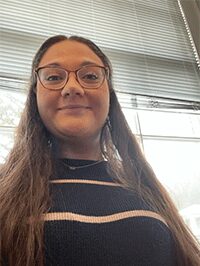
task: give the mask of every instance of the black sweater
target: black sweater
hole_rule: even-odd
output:
[[[154,212],[137,196],[133,193],[115,183],[106,170],[107,162],[104,161],[89,167],[71,170],[62,164],[65,163],[72,165],[84,165],[94,163],[94,161],[82,160],[62,159],[58,168],[57,173],[50,181],[50,190],[52,194],[53,204],[48,214],[44,216],[45,222],[45,240],[46,266],[144,266],[176,266],[172,236],[163,218]]]

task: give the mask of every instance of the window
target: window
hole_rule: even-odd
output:
[[[194,50],[183,19],[184,13],[180,10],[181,2],[177,0],[88,0],[82,1],[78,0],[72,1],[62,0],[58,2],[50,0],[33,1],[29,0],[15,1],[0,1],[0,22],[1,26],[0,33],[0,97],[1,101],[0,112],[0,161],[3,162],[13,142],[14,130],[19,121],[20,114],[23,108],[26,97],[26,89],[30,73],[31,63],[34,54],[43,41],[48,37],[55,34],[74,35],[80,35],[89,38],[99,45],[112,61],[114,70],[114,85],[124,112],[133,131],[137,135],[146,156],[152,165],[158,177],[169,191],[180,209],[196,204],[200,204],[200,197],[196,190],[199,186],[200,175],[198,163],[200,140],[200,111],[200,74],[197,55],[194,55]],[[186,196],[183,198],[183,190]]]

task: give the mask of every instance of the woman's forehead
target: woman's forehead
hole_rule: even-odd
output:
[[[103,64],[100,58],[85,44],[75,41],[67,40],[59,42],[53,45],[46,51],[41,60],[38,66],[42,66],[52,64],[59,64],[65,66],[65,67],[70,66],[81,66],[85,62],[89,62],[100,65],[104,65]]]

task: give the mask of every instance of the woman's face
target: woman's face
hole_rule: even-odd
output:
[[[91,138],[99,138],[101,130],[107,117],[109,110],[109,90],[106,78],[100,87],[96,89],[84,89],[77,80],[74,71],[69,74],[68,81],[62,90],[49,90],[43,87],[38,79],[36,90],[38,110],[42,120],[48,130],[59,140],[66,140],[72,137],[79,137],[80,139]],[[86,45],[76,41],[66,40],[55,44],[48,49],[41,60],[38,67],[49,66],[55,64],[70,71],[78,70],[82,65],[87,64],[87,65],[94,64],[100,66],[104,66],[100,58]]]

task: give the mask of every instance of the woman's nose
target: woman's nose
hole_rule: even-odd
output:
[[[61,94],[63,97],[68,96],[74,96],[76,95],[83,96],[85,92],[84,90],[79,83],[76,77],[75,73],[71,73],[73,72],[69,73],[68,81],[67,82],[64,87],[61,91]]]

